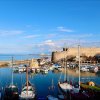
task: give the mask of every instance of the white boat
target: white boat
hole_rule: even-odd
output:
[[[26,71],[26,67],[24,66],[19,66],[18,68],[19,72],[25,72]]]
[[[65,74],[64,81],[62,82],[59,81],[58,84],[59,89],[60,88],[62,92],[67,93],[67,91],[71,91],[73,88],[72,84],[71,84],[66,80],[69,78],[66,78],[66,64],[65,67]]]
[[[5,88],[4,93],[4,100],[18,100],[19,96],[18,92],[18,88],[15,84],[14,86],[13,79],[13,56],[12,58],[12,73],[11,77],[12,75],[11,81],[12,81],[10,85]]]
[[[72,90],[73,88],[73,86],[67,82],[63,81],[65,82],[58,82],[58,86],[62,89],[62,91],[66,92]]]
[[[20,100],[32,100],[30,99],[34,100],[36,97],[35,87],[33,86],[32,85],[28,80],[28,67],[26,67],[26,82],[23,88],[22,89],[20,97]]]
[[[72,91],[70,92],[75,93],[79,93],[80,91],[80,72],[81,68],[80,65],[81,67],[80,62],[80,45],[78,45],[78,60],[79,70],[79,74],[78,79],[79,77],[78,85],[75,85],[74,83]]]
[[[42,68],[41,71],[42,72],[46,74],[48,73],[48,69],[46,68]]]
[[[65,81],[64,82],[58,82],[58,86],[61,88],[62,92],[67,93],[67,91],[73,91],[75,93],[79,93],[80,87],[80,46],[78,46],[78,50],[79,64],[79,79],[78,86],[73,85],[71,82],[67,82],[66,80],[69,78],[66,78],[66,65],[65,68]]]
[[[20,100],[26,99],[30,100],[31,99],[35,99],[36,95],[35,93],[35,89],[28,80],[28,84],[26,84],[25,85],[22,89],[20,97]],[[27,86],[28,85],[28,88]]]

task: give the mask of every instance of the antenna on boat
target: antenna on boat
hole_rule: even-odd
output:
[[[12,64],[11,62],[12,66],[11,64],[12,70],[12,80],[11,85],[13,85],[13,55],[12,57]]]
[[[78,56],[79,68],[79,91],[80,89],[80,45],[78,45]]]

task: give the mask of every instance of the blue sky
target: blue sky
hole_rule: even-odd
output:
[[[48,52],[59,49],[66,44],[67,46],[72,45],[77,45],[77,43],[82,42],[85,44],[90,43],[88,44],[92,44],[95,42],[99,44],[100,36],[100,0],[0,0],[0,53],[29,53]]]

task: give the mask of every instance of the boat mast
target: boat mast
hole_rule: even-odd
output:
[[[65,64],[64,62],[64,66],[65,70],[64,68],[65,72],[64,81],[66,81],[66,58],[64,56],[65,61],[64,59]]]
[[[66,50],[63,51],[65,52],[64,55],[64,68],[65,72],[64,81],[66,81],[66,66],[67,68],[66,63],[66,58],[65,53],[66,55]],[[63,45],[65,45],[64,48],[66,49],[66,43]]]
[[[26,82],[27,90],[26,93],[28,97],[28,66],[26,66]]]
[[[79,68],[79,91],[80,89],[80,45],[78,45],[78,56]]]
[[[13,55],[12,57],[12,63],[11,61],[12,66],[11,64],[12,70],[12,80],[11,85],[13,85]]]

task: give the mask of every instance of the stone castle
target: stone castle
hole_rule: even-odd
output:
[[[78,55],[78,48],[63,48],[63,51],[58,51],[52,52],[52,59],[51,57],[52,62],[56,62],[60,60],[69,56],[73,56],[77,57]],[[93,48],[80,48],[80,54],[81,56],[84,55],[88,57],[90,56],[94,57],[93,56],[100,54],[100,48],[96,48],[92,47]]]

